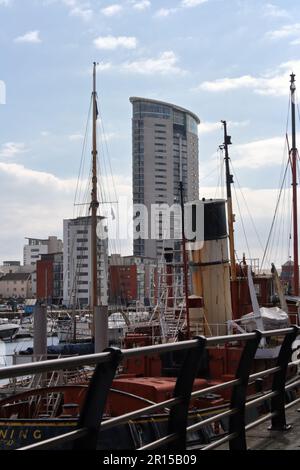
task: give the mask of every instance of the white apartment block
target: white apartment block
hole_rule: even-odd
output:
[[[63,304],[69,306],[73,305],[78,306],[84,306],[91,305],[92,286],[91,239],[91,216],[81,217],[73,219],[65,219],[63,223],[63,239],[64,243],[63,254],[64,273]],[[108,274],[108,241],[97,238],[97,249],[98,295],[99,303],[103,305],[107,305],[108,299],[108,284],[107,280]],[[103,222],[103,218],[98,216],[98,224]]]
[[[24,257],[24,265],[29,265],[34,266],[38,260],[40,260],[42,254],[46,254],[57,253],[62,252],[63,246],[62,240],[59,239],[55,236],[49,236],[48,239],[27,238],[28,242],[24,247],[23,251]]]

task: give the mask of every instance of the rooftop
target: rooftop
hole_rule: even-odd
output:
[[[0,278],[0,281],[23,281],[28,280],[31,274],[32,273],[22,273],[19,272],[15,273],[9,273],[5,275]]]
[[[194,113],[186,109],[176,105],[166,102],[158,100],[139,97],[130,97],[129,100],[132,103],[139,101],[147,102],[150,103],[163,105],[168,106],[178,111],[180,111],[188,114],[194,118],[196,120],[197,124],[200,124],[200,120],[198,116]]]

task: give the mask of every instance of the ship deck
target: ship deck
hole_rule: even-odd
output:
[[[292,428],[288,431],[283,432],[275,431],[269,431],[268,428],[270,421],[261,424],[247,432],[247,442],[248,450],[264,450],[262,451],[271,450],[300,450],[300,408],[298,404],[286,411],[286,423],[292,425]],[[228,445],[224,444],[217,449],[219,450],[228,450]]]

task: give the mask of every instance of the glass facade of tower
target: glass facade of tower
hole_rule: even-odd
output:
[[[180,204],[179,182],[182,176],[185,202],[199,198],[198,146],[198,129],[199,119],[192,113],[176,106],[161,102],[139,98],[130,98],[133,108],[132,130],[133,184],[133,204],[144,204],[150,213],[152,204],[171,206],[175,203]],[[160,256],[164,245],[170,241],[164,240],[164,230],[162,224],[162,215],[158,214],[154,219],[149,216],[147,222],[149,236],[152,224],[158,224],[160,236],[156,240],[139,238],[134,240],[134,255],[152,257],[156,258]],[[135,220],[139,219],[140,211],[136,210],[133,215]],[[176,230],[176,219],[173,223],[172,231]],[[138,223],[138,228],[143,233],[142,227]]]

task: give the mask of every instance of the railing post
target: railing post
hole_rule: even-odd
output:
[[[236,378],[240,381],[233,388],[231,398],[231,403],[230,408],[236,410],[236,413],[230,416],[229,421],[229,434],[235,433],[237,436],[229,441],[229,450],[247,450],[245,426],[245,408],[249,378],[251,371],[251,367],[258,347],[262,337],[262,332],[255,330],[256,337],[247,341],[244,347],[236,374]]]
[[[88,428],[88,434],[85,436],[75,441],[73,445],[73,450],[96,450],[101,423],[109,391],[118,366],[122,358],[122,353],[120,349],[116,348],[107,348],[102,352],[110,352],[111,356],[108,362],[98,364],[95,369],[86,394],[85,399],[77,425],[77,428]]]
[[[196,348],[188,350],[181,366],[173,394],[173,397],[178,397],[182,398],[182,401],[171,409],[168,422],[168,434],[177,434],[178,438],[168,445],[168,449],[173,449],[179,451],[186,450],[186,430],[188,422],[188,416],[191,394],[193,390],[193,384],[196,377],[205,348],[206,344],[206,338],[203,336],[199,336],[193,339],[198,339],[198,345]]]
[[[276,366],[281,368],[275,373],[273,378],[272,391],[277,393],[271,400],[271,412],[277,413],[272,418],[271,425],[268,429],[272,431],[287,431],[291,429],[291,425],[286,423],[285,408],[285,385],[288,366],[292,353],[292,345],[299,333],[300,328],[294,324],[292,327],[294,331],[291,333],[286,335],[280,349]]]

